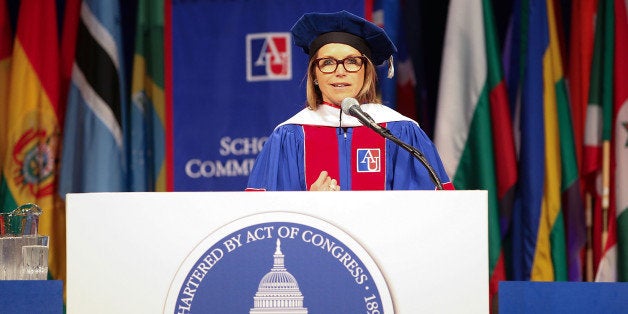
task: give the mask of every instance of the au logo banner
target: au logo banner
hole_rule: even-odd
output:
[[[171,140],[167,169],[172,169],[172,186],[174,191],[243,191],[246,187],[248,176],[259,151],[256,146],[279,124],[303,108],[306,94],[304,81],[309,57],[294,45],[290,31],[295,22],[306,12],[333,12],[345,10],[364,17],[365,10],[364,0],[323,0],[315,1],[239,0],[221,1],[178,0],[166,2],[171,4],[171,26],[165,25],[165,31],[170,71],[166,71],[166,85],[172,87],[172,97],[167,104],[172,110],[170,125],[166,138]]]
[[[291,37],[290,33],[257,33],[246,35],[247,77],[247,81],[292,80],[292,72]]]
[[[331,224],[308,215],[283,212],[272,212],[245,217],[221,228],[207,236],[185,259],[172,282],[163,313],[389,313],[393,313],[393,303],[387,284],[376,263],[362,246],[348,234]]]

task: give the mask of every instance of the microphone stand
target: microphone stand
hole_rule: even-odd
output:
[[[392,141],[410,153],[414,157],[420,161],[427,170],[429,174],[430,178],[433,182],[438,190],[444,190],[441,182],[432,166],[431,166],[422,152],[415,148],[405,143],[393,135],[388,129],[381,126],[373,122],[371,123],[362,123],[373,130],[377,133],[386,138]]]

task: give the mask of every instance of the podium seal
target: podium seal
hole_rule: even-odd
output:
[[[331,223],[305,214],[285,212],[268,212],[244,217],[211,232],[191,251],[182,263],[172,281],[164,306],[164,313],[291,313],[295,314],[316,313],[394,313],[392,297],[384,277],[376,262],[362,245],[349,234]]]

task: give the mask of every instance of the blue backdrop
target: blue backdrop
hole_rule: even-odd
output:
[[[180,1],[172,2],[173,147],[174,189],[178,191],[211,191],[244,190],[249,171],[266,138],[277,124],[305,107],[305,73],[308,59],[301,49],[293,45],[289,31],[298,18],[306,12],[330,12],[345,10],[364,17],[364,0],[338,1],[277,0],[239,1]]]

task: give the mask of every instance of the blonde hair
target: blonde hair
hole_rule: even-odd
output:
[[[356,97],[359,103],[363,104],[366,103],[379,103],[380,101],[377,92],[377,76],[374,65],[369,58],[364,65],[364,80],[362,88]],[[314,82],[316,77],[315,74],[316,68],[315,61],[317,57],[317,53],[310,58],[308,65],[306,88],[307,105],[311,110],[316,110],[319,104],[323,103],[323,99],[322,94],[318,86]]]

